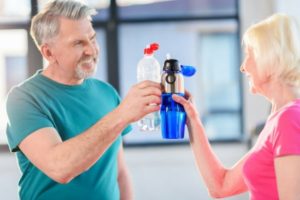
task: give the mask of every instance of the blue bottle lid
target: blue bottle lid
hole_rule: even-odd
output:
[[[196,72],[196,68],[192,66],[185,65],[181,65],[181,70],[183,75],[188,77],[193,76]]]

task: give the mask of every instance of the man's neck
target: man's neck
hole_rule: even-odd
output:
[[[61,71],[60,69],[56,69],[55,66],[48,66],[42,71],[42,75],[43,75],[52,80],[59,83],[67,85],[80,85],[83,81],[83,79],[81,79],[75,78],[74,74],[69,75],[71,74],[69,72]]]

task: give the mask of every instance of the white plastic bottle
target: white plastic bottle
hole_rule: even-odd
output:
[[[137,78],[138,82],[144,81],[145,80],[149,80],[154,81],[159,83],[161,82],[160,65],[159,63],[154,56],[154,51],[156,51],[159,47],[160,46],[156,43],[152,43],[150,46],[144,49],[144,57],[138,62],[137,69]],[[138,120],[138,125],[141,131],[152,131],[159,130],[160,126],[160,115],[159,111],[155,112],[154,112],[147,115],[139,121]]]

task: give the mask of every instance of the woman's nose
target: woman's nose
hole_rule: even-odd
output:
[[[244,65],[243,63],[240,67],[240,70],[243,74],[245,71]]]

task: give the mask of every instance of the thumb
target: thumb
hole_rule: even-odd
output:
[[[177,95],[173,94],[172,97],[174,101],[182,105],[183,106],[185,111],[189,117],[189,118],[193,118],[198,116],[198,114],[196,110],[191,102],[191,101],[186,100],[184,97]]]
[[[179,95],[175,94],[174,95],[173,93],[172,98],[175,102],[180,103],[182,106],[186,106],[188,103],[188,101],[183,97]]]

